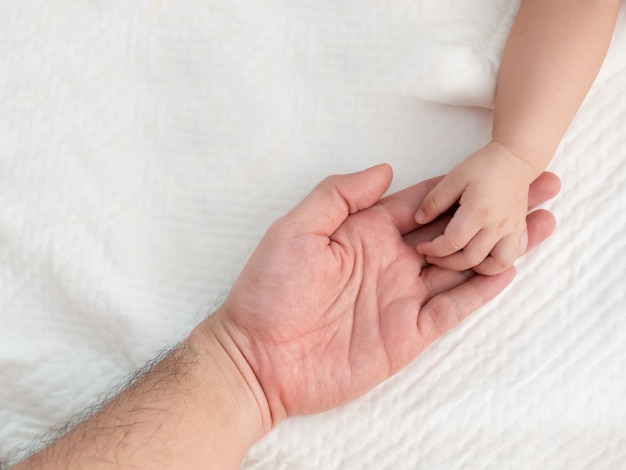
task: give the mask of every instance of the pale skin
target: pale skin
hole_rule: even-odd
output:
[[[428,262],[447,269],[462,270],[472,268],[482,274],[493,274],[505,271],[525,248],[527,241],[526,211],[529,186],[547,166],[600,69],[611,40],[621,2],[617,0],[523,0],[503,54],[496,92],[492,140],[452,169],[424,200],[415,217],[418,222],[426,224],[458,203],[458,208],[442,236],[417,246],[418,252],[427,256]]]
[[[426,347],[504,289],[515,277],[514,267],[496,276],[483,276],[471,271],[452,271],[429,265],[414,247],[439,235],[449,220],[441,219],[421,228],[413,219],[420,202],[441,178],[428,180],[380,200],[393,178],[389,165],[380,165],[358,173],[326,178],[296,207],[272,225],[249,260],[222,307],[196,327],[187,339],[169,356],[100,411],[48,447],[14,467],[18,470],[32,469],[184,468],[188,469],[237,468],[252,445],[287,417],[329,410],[358,397],[411,362]],[[527,215],[528,249],[537,245],[554,230],[554,219],[548,211],[538,210]],[[530,185],[528,200],[531,208],[557,194],[560,185],[557,176],[546,172]]]

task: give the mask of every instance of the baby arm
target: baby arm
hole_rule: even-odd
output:
[[[523,0],[503,54],[497,86],[491,142],[455,167],[426,198],[415,217],[420,224],[432,220],[458,202],[460,206],[441,237],[417,247],[418,251],[428,256],[430,262],[449,269],[473,268],[482,274],[495,274],[508,268],[525,244],[524,216],[528,186],[547,166],[566,130],[592,84],[601,66],[612,36],[621,0]]]

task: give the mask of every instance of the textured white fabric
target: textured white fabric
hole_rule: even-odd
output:
[[[397,170],[393,190],[445,171],[488,139],[493,91],[500,54],[518,4],[503,0],[344,0],[132,0],[4,0],[0,10],[0,453],[19,445],[83,407],[160,348],[175,343],[223,297],[267,226],[327,174],[352,171],[386,160]],[[519,263],[518,280],[500,297],[431,347],[403,372],[351,404],[325,414],[288,420],[253,448],[243,466],[247,469],[312,469],[621,468],[626,460],[626,299],[625,294],[626,240],[626,22],[622,19],[605,66],[550,167],[564,180],[561,195],[548,205],[560,220],[556,235]]]

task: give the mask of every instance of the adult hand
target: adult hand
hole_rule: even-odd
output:
[[[361,395],[408,364],[428,345],[504,289],[515,276],[514,267],[496,276],[482,276],[470,271],[451,271],[427,264],[415,248],[417,244],[441,234],[447,221],[436,221],[420,229],[413,216],[424,198],[441,178],[426,181],[379,201],[393,178],[389,165],[380,165],[358,173],[329,177],[321,183],[295,208],[271,226],[236,282],[222,307],[207,320],[208,332],[216,336],[238,366],[256,397],[266,428],[273,426],[288,416],[318,412],[338,406]],[[529,248],[546,238],[554,228],[554,218],[547,211],[537,211],[527,216]],[[530,188],[529,201],[533,207],[553,196],[559,191],[559,179],[554,175],[545,172]]]
[[[470,271],[448,271],[427,263],[414,247],[441,234],[448,220],[440,220],[419,228],[412,217],[424,197],[439,179],[427,181],[379,201],[391,180],[391,169],[385,164],[356,174],[330,177],[315,188],[299,205],[271,227],[243,271],[222,307],[197,327],[183,343],[87,420],[78,424],[47,447],[18,464],[15,469],[189,468],[237,468],[250,446],[286,416],[325,410],[357,397],[410,362],[426,346],[504,288],[513,279],[513,269],[489,278]],[[528,215],[529,248],[544,239],[554,228],[554,218],[543,210]],[[558,192],[558,178],[546,173],[531,185],[529,199],[533,206]]]

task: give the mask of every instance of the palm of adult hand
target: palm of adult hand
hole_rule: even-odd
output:
[[[305,234],[275,243],[283,235],[280,222],[270,230],[248,264],[249,270],[244,272],[233,288],[231,298],[246,299],[229,306],[232,320],[242,334],[233,335],[242,339],[240,346],[254,370],[275,413],[275,407],[283,408],[286,415],[309,413],[331,408],[355,398],[394,373],[417,355],[420,344],[417,338],[416,317],[426,292],[420,277],[420,255],[404,241],[388,212],[381,207],[369,212],[354,214],[331,236]]]
[[[394,195],[375,204],[391,182],[390,168],[383,166],[322,182],[301,204],[271,227],[252,256],[219,313],[233,340],[248,362],[265,393],[274,423],[289,415],[312,413],[332,408],[359,396],[409,363],[433,339],[501,290],[514,277],[512,272],[494,278],[488,283],[471,285],[477,278],[467,281],[471,273],[450,272],[434,267],[424,268],[424,258],[416,252],[415,245],[420,241],[413,215],[421,200],[435,183],[417,185],[407,194]],[[463,296],[463,312],[455,312],[457,299],[448,293],[455,289],[470,289]],[[453,311],[452,320],[439,321],[437,311]]]

